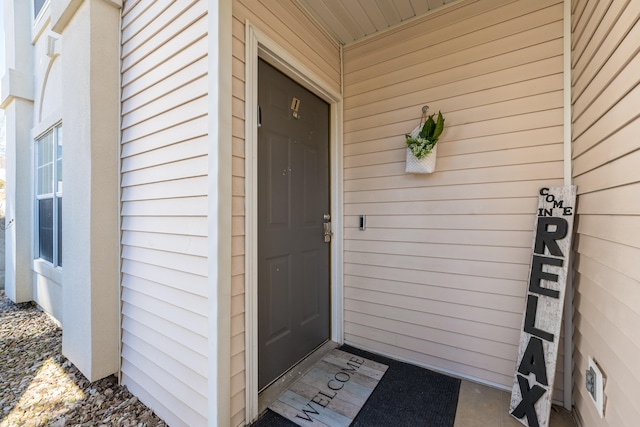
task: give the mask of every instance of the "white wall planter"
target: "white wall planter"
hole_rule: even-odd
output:
[[[406,163],[405,172],[409,173],[426,174],[431,173],[435,171],[436,164],[437,148],[437,143],[428,155],[421,159],[418,159],[412,152],[408,147],[406,150]]]

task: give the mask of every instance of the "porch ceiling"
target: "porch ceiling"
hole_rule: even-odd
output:
[[[361,38],[384,30],[407,20],[424,14],[428,12],[458,0],[297,0],[339,43],[348,44]]]

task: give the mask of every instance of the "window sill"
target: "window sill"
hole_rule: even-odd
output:
[[[43,276],[59,284],[62,284],[62,268],[53,266],[52,264],[47,261],[40,259],[33,260],[32,268],[34,272]]]

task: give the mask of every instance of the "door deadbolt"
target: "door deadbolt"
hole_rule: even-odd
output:
[[[324,214],[323,217],[324,222],[323,223],[323,234],[324,242],[326,243],[330,243],[333,233],[331,229],[331,215],[329,214]]]

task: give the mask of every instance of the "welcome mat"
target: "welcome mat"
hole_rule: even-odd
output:
[[[388,366],[388,369],[363,407],[352,422],[350,427],[413,427],[418,426],[441,427],[453,427],[455,419],[461,380],[414,365],[355,348],[344,344],[339,350]],[[295,427],[297,424],[269,409],[257,420],[250,427]]]
[[[455,420],[461,380],[445,375],[411,364],[392,359],[352,347],[344,345],[340,348],[353,354],[365,357],[385,364],[389,367],[384,377],[354,421],[352,427],[375,427],[379,426],[408,427],[424,426],[433,427],[453,427]]]
[[[361,356],[334,349],[316,364],[313,368],[297,381],[275,401],[268,408],[298,425],[303,426],[334,427],[349,426],[374,390],[385,373],[388,367],[384,364],[373,361]]]

